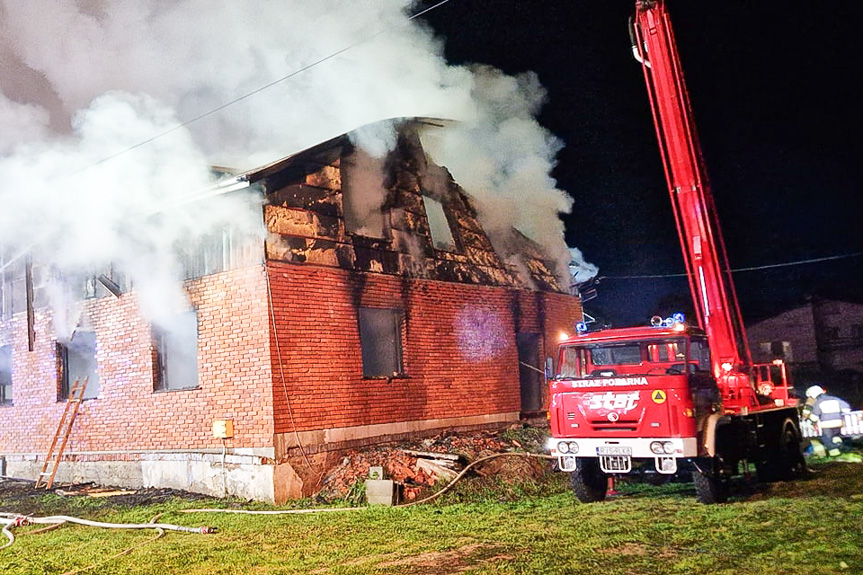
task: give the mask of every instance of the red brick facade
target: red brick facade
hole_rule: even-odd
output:
[[[559,332],[572,330],[573,320],[580,312],[576,298],[562,295],[417,279],[407,279],[379,274],[354,274],[341,269],[273,262],[269,264],[276,322],[271,347],[273,354],[275,433],[383,424],[391,422],[449,418],[500,413],[520,412],[518,355],[516,347],[516,331],[539,333],[547,354],[551,356]],[[404,377],[364,379],[357,312],[358,307],[395,308],[404,312]],[[279,353],[284,371],[284,384],[281,380]]]
[[[537,246],[515,232],[504,242],[509,252],[499,255],[481,227],[473,202],[451,179],[443,191],[422,185],[425,160],[416,134],[403,139],[389,161],[395,171],[380,210],[385,224],[380,236],[368,237],[347,230],[341,168],[354,149],[346,138],[333,140],[293,158],[245,175],[263,191],[266,243],[245,243],[246,264],[184,282],[190,302],[197,314],[197,388],[154,392],[161,367],[152,325],[143,317],[134,292],[83,300],[79,324],[96,335],[95,357],[100,383],[98,398],[83,402],[66,452],[71,462],[139,462],[125,483],[177,487],[280,501],[299,494],[303,486],[289,462],[293,456],[319,453],[419,432],[513,422],[524,409],[525,368],[530,376],[552,355],[561,332],[570,332],[581,317],[580,301],[564,292]],[[63,413],[54,323],[48,308],[34,306],[34,322],[21,309],[0,324],[0,345],[12,345],[12,403],[0,404],[0,455],[22,474],[37,471]],[[360,331],[362,308],[393,311],[398,320],[399,370],[390,377],[364,377],[364,356],[371,352]],[[454,243],[444,250],[434,243],[425,206],[428,198],[444,207]],[[234,436],[224,441],[213,437],[212,426],[215,420],[232,420]],[[534,411],[548,406],[541,378],[533,374]],[[94,470],[81,465],[77,480],[93,480]],[[95,480],[124,484],[111,470]],[[32,352],[29,348],[30,322],[35,330]]]
[[[174,391],[154,391],[151,326],[139,313],[134,293],[86,301],[81,315],[96,334],[100,391],[97,399],[83,401],[68,447],[67,452],[115,452],[129,454],[140,451],[221,449],[222,442],[212,437],[211,426],[214,419],[235,419],[235,435],[230,444],[234,448],[264,448],[272,445],[273,421],[266,282],[261,265],[207,276],[187,283],[192,305],[199,311],[199,388]],[[0,453],[46,453],[65,407],[65,401],[58,401],[59,389],[55,334],[49,309],[37,310],[35,349],[28,352],[26,314],[16,314],[7,327],[13,349],[13,404],[0,406]]]

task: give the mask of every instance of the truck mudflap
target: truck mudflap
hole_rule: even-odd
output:
[[[631,438],[614,440],[590,438],[569,439],[565,438],[549,438],[547,445],[550,453],[557,458],[560,471],[571,472],[576,468],[576,458],[599,458],[600,467],[604,473],[622,474],[629,473],[632,469],[633,459],[652,459],[657,473],[674,474],[678,470],[677,460],[683,458],[692,458],[698,455],[697,438]]]

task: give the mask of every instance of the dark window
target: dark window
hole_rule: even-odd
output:
[[[154,391],[160,391],[190,389],[198,387],[198,334],[197,315],[195,310],[175,315],[170,325],[153,327],[153,345]]]
[[[77,381],[81,384],[86,380],[87,384],[83,398],[88,399],[97,398],[100,386],[95,355],[96,351],[96,333],[91,331],[76,330],[70,340],[66,342],[58,342],[57,347],[58,356],[60,388],[59,399],[63,400],[68,399],[73,384]]]
[[[391,377],[403,374],[402,359],[402,336],[403,314],[400,310],[391,309],[359,308],[359,325],[363,365],[363,377]]]
[[[712,366],[709,347],[707,341],[697,340],[691,340],[689,362],[697,362],[696,367],[698,371],[710,372],[712,370]]]
[[[0,347],[0,404],[12,404],[12,345],[4,345]]]

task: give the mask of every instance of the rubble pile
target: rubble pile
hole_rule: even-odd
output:
[[[543,453],[543,431],[532,429],[524,433],[513,433],[489,431],[458,432],[448,431],[421,441],[373,446],[360,450],[350,450],[337,466],[330,470],[324,478],[317,496],[327,500],[350,497],[361,483],[370,477],[370,473],[376,466],[383,469],[384,477],[401,484],[401,495],[404,501],[415,500],[425,491],[439,483],[447,483],[453,480],[464,467],[476,460],[489,455],[516,451]],[[503,474],[514,479],[537,478],[547,471],[546,466],[536,461],[519,458],[500,458],[492,460],[473,469],[477,475],[484,476]]]

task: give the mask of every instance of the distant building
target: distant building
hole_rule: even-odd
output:
[[[506,425],[548,408],[541,367],[560,336],[582,318],[580,302],[558,279],[540,247],[515,231],[494,246],[480,224],[474,202],[443,169],[431,164],[423,150],[416,121],[403,122],[395,150],[379,162],[378,177],[370,179],[360,165],[377,161],[363,156],[346,135],[238,177],[261,196],[261,233],[251,238],[224,232],[185,259],[189,309],[176,310],[172,330],[154,326],[142,315],[135,287],[110,270],[67,287],[81,314],[71,338],[58,341],[55,312],[46,304],[50,262],[0,262],[0,455],[10,476],[36,478],[75,380],[89,377],[89,387],[56,480],[134,487],[166,487],[277,502],[311,493],[331,463],[349,448],[439,431]]]
[[[755,361],[769,361],[776,358],[783,358],[789,365],[829,372],[846,370],[863,371],[863,304],[814,298],[809,303],[747,327],[747,334]]]

